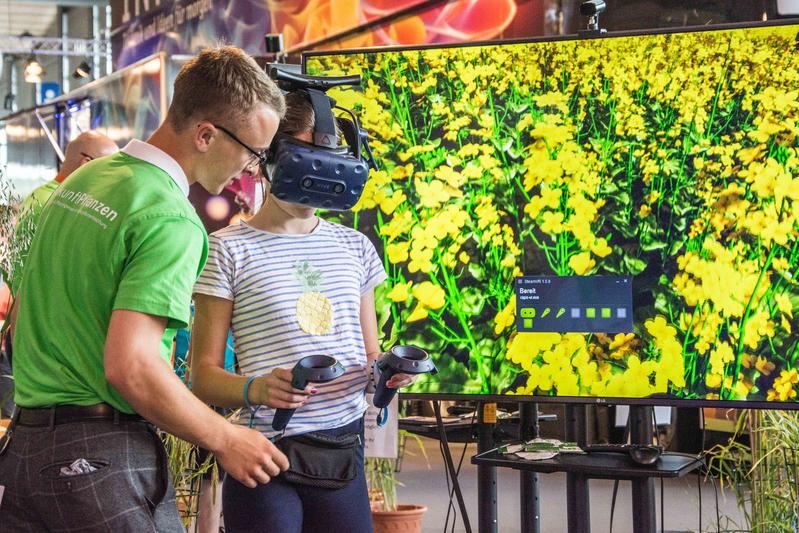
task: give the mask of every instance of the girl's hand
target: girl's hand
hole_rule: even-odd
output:
[[[388,380],[387,385],[390,388],[403,388],[408,386],[414,383],[417,379],[418,375],[399,373],[395,374]]]
[[[295,409],[303,405],[311,395],[317,392],[317,388],[310,383],[304,390],[294,388],[291,383],[292,374],[290,369],[282,368],[276,368],[270,373],[255,379],[251,387],[250,398],[252,404],[265,405],[272,408]]]

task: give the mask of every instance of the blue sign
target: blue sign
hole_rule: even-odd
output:
[[[40,101],[39,103],[45,103],[61,95],[61,89],[60,85],[56,82],[42,82],[40,88],[41,92]]]
[[[633,331],[632,284],[632,276],[524,276],[516,278],[517,317],[516,315],[517,331],[522,332],[629,333]]]

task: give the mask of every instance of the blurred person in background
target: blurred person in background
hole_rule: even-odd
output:
[[[29,247],[43,209],[58,186],[76,170],[85,164],[96,159],[116,153],[119,149],[115,142],[108,137],[94,130],[81,133],[67,145],[59,173],[50,181],[33,190],[22,203],[17,223],[15,227],[15,252],[14,257],[15,263],[11,280],[11,294],[16,294],[20,285],[22,271]]]

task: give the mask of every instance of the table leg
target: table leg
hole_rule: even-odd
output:
[[[656,509],[654,479],[650,478],[632,479],[632,500],[633,522],[633,529],[634,533],[656,533]]]
[[[567,474],[567,500],[568,532],[590,533],[589,480],[586,476],[579,474]]]

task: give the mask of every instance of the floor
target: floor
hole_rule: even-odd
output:
[[[421,438],[422,446],[410,438],[398,479],[405,485],[398,489],[398,500],[402,503],[422,503],[429,506],[423,522],[423,533],[444,532],[447,523],[448,493],[444,464],[437,440]],[[665,532],[700,531],[698,475],[690,474],[684,478],[664,481]],[[540,496],[540,533],[567,533],[566,486],[565,474],[548,474],[539,476]],[[520,532],[519,472],[507,469],[497,469],[498,529],[500,533]],[[610,532],[610,508],[614,481],[594,480],[590,483],[591,532],[596,533]],[[459,478],[472,531],[478,531],[476,467],[470,464],[469,458],[476,453],[476,445],[468,445]],[[629,482],[620,482],[617,498],[612,533],[632,533],[631,491]],[[743,515],[738,508],[733,493],[718,491],[721,531],[742,531]],[[701,483],[702,508],[701,532],[717,532],[716,507],[713,482],[702,478]],[[458,515],[454,527],[451,515],[446,531],[463,532],[467,531]],[[464,444],[451,444],[451,450],[456,464],[464,448]],[[660,510],[660,482],[655,481],[659,532],[661,531]],[[457,500],[453,497],[453,504],[457,510]]]

